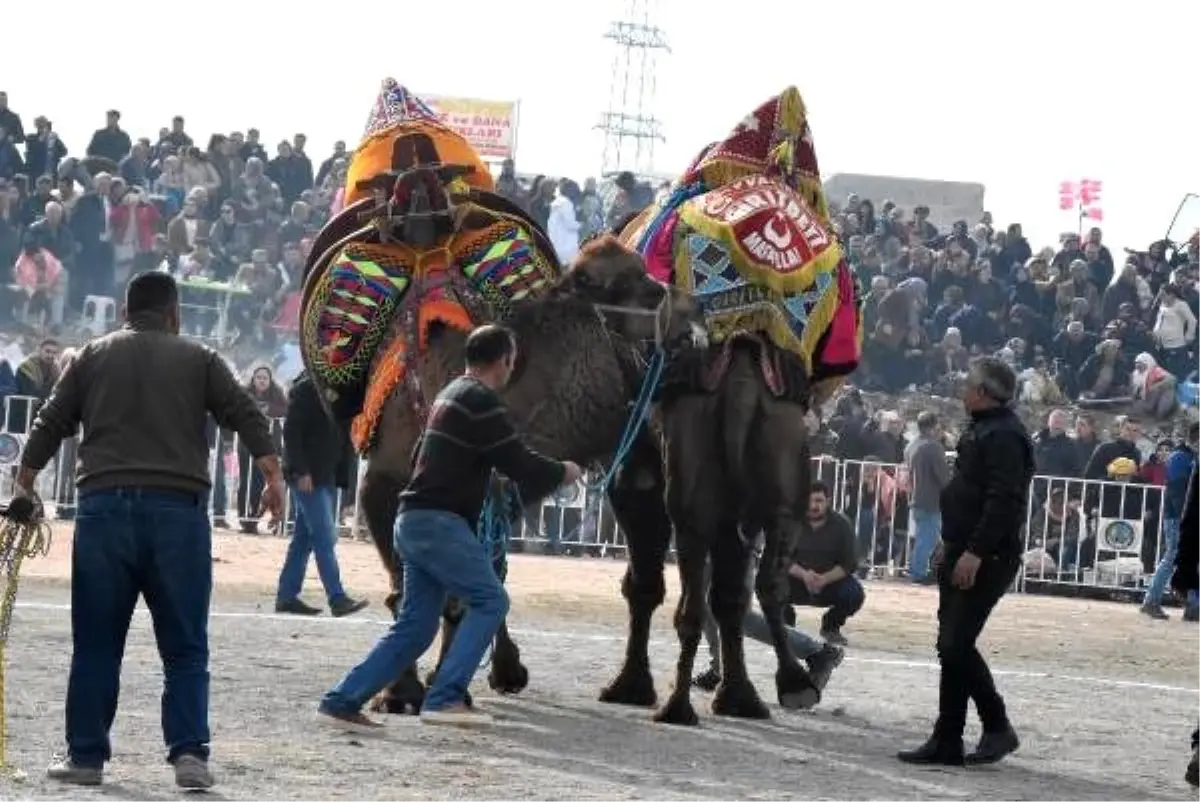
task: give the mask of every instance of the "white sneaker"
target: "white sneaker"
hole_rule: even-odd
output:
[[[475,708],[460,704],[445,708],[434,710],[422,710],[420,717],[422,724],[443,725],[465,727],[472,727],[487,726],[493,724],[494,720],[492,716]]]
[[[352,714],[340,714],[324,708],[319,708],[316,715],[317,722],[336,731],[372,737],[382,737],[386,729],[385,725],[375,721],[360,712]]]
[[[83,786],[96,786],[102,784],[103,770],[102,766],[83,766],[75,764],[70,757],[55,761],[46,770],[47,778],[60,782]]]
[[[198,756],[191,754],[185,754],[178,757],[174,763],[175,780],[178,787],[186,789],[195,789],[199,790],[211,788],[215,781],[206,761]]]

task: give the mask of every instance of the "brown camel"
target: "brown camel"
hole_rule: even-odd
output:
[[[609,237],[586,245],[572,267],[544,297],[515,304],[512,316],[502,321],[517,334],[519,356],[513,379],[503,396],[515,421],[531,447],[554,458],[608,466],[630,414],[630,403],[640,390],[650,349],[659,341],[665,347],[702,337],[701,319],[687,295],[656,283],[646,275],[641,258]],[[403,386],[386,402],[360,490],[367,526],[393,581],[388,603],[394,608],[403,588],[403,565],[392,550],[392,530],[398,503],[397,493],[409,479],[411,455],[422,426],[417,411],[427,400]],[[414,366],[429,397],[461,372],[465,333],[436,323],[429,334],[427,350]],[[495,641],[488,683],[502,693],[518,693],[528,683],[528,674],[505,627]],[[424,691],[414,665],[376,700],[375,708],[383,712],[406,713],[418,711]],[[658,507],[662,508],[661,483],[656,470],[658,454],[644,434],[633,451],[629,465],[649,465]],[[637,506],[646,489],[633,489],[634,502],[626,501],[619,489],[632,484],[619,473],[611,491],[617,513]],[[462,614],[450,608],[444,618],[443,655]],[[662,513],[655,524],[665,541],[669,538],[669,524]],[[539,504],[542,499],[522,498],[527,508]]]

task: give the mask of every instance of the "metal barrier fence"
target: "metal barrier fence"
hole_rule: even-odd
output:
[[[1051,586],[1134,591],[1147,585],[1166,546],[1162,534],[1164,491],[1159,486],[1038,476],[1032,482],[1024,528],[1024,567],[1016,583],[1019,590],[1043,590]],[[828,489],[832,507],[849,519],[856,535],[864,574],[883,577],[907,575],[911,566],[915,528],[911,523],[908,474],[904,465],[820,456],[812,459],[813,481],[821,481]],[[551,553],[623,557],[626,543],[607,502],[582,481],[527,514],[515,531],[515,551],[536,547]],[[263,479],[236,437],[218,436],[210,459],[212,516],[216,526],[260,535],[287,535],[293,518],[290,502],[284,526],[274,524],[269,532],[257,514]],[[35,411],[35,399],[13,396],[5,399],[4,424],[0,429],[0,497],[10,497],[18,458]],[[71,519],[75,505],[75,440],[66,441],[54,463],[40,476],[38,492],[59,519]],[[353,486],[338,493],[339,531],[344,537],[368,538],[357,502],[357,483],[366,467],[360,460]],[[282,420],[274,420],[271,429],[278,445],[282,440]]]

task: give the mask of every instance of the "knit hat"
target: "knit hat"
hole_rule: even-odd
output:
[[[1110,476],[1131,476],[1137,472],[1137,465],[1132,459],[1125,457],[1119,457],[1110,462],[1107,467],[1107,471]]]

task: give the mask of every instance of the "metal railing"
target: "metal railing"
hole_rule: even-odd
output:
[[[1163,534],[1164,487],[1038,475],[1032,481],[1023,530],[1024,564],[1016,584],[1018,590],[1044,591],[1055,587],[1134,591],[1147,584],[1165,550]],[[908,470],[900,464],[819,456],[812,458],[812,478],[828,487],[832,507],[848,519],[857,537],[863,575],[893,577],[910,574],[914,540],[909,505]],[[583,481],[526,514],[514,531],[514,550],[537,548],[548,552],[598,556],[624,556],[625,540],[608,503]],[[211,514],[215,525],[252,534],[287,536],[293,519],[290,498],[285,523],[268,525],[257,515],[262,478],[236,436],[219,435],[210,455]],[[17,461],[36,408],[36,399],[14,396],[5,399],[4,424],[0,429],[0,497],[11,496]],[[39,480],[38,492],[58,518],[71,519],[75,505],[75,440],[68,440]],[[360,459],[350,488],[338,492],[339,530],[342,536],[369,539],[355,492],[367,464]],[[282,420],[272,421],[272,433],[279,445],[282,440]]]

